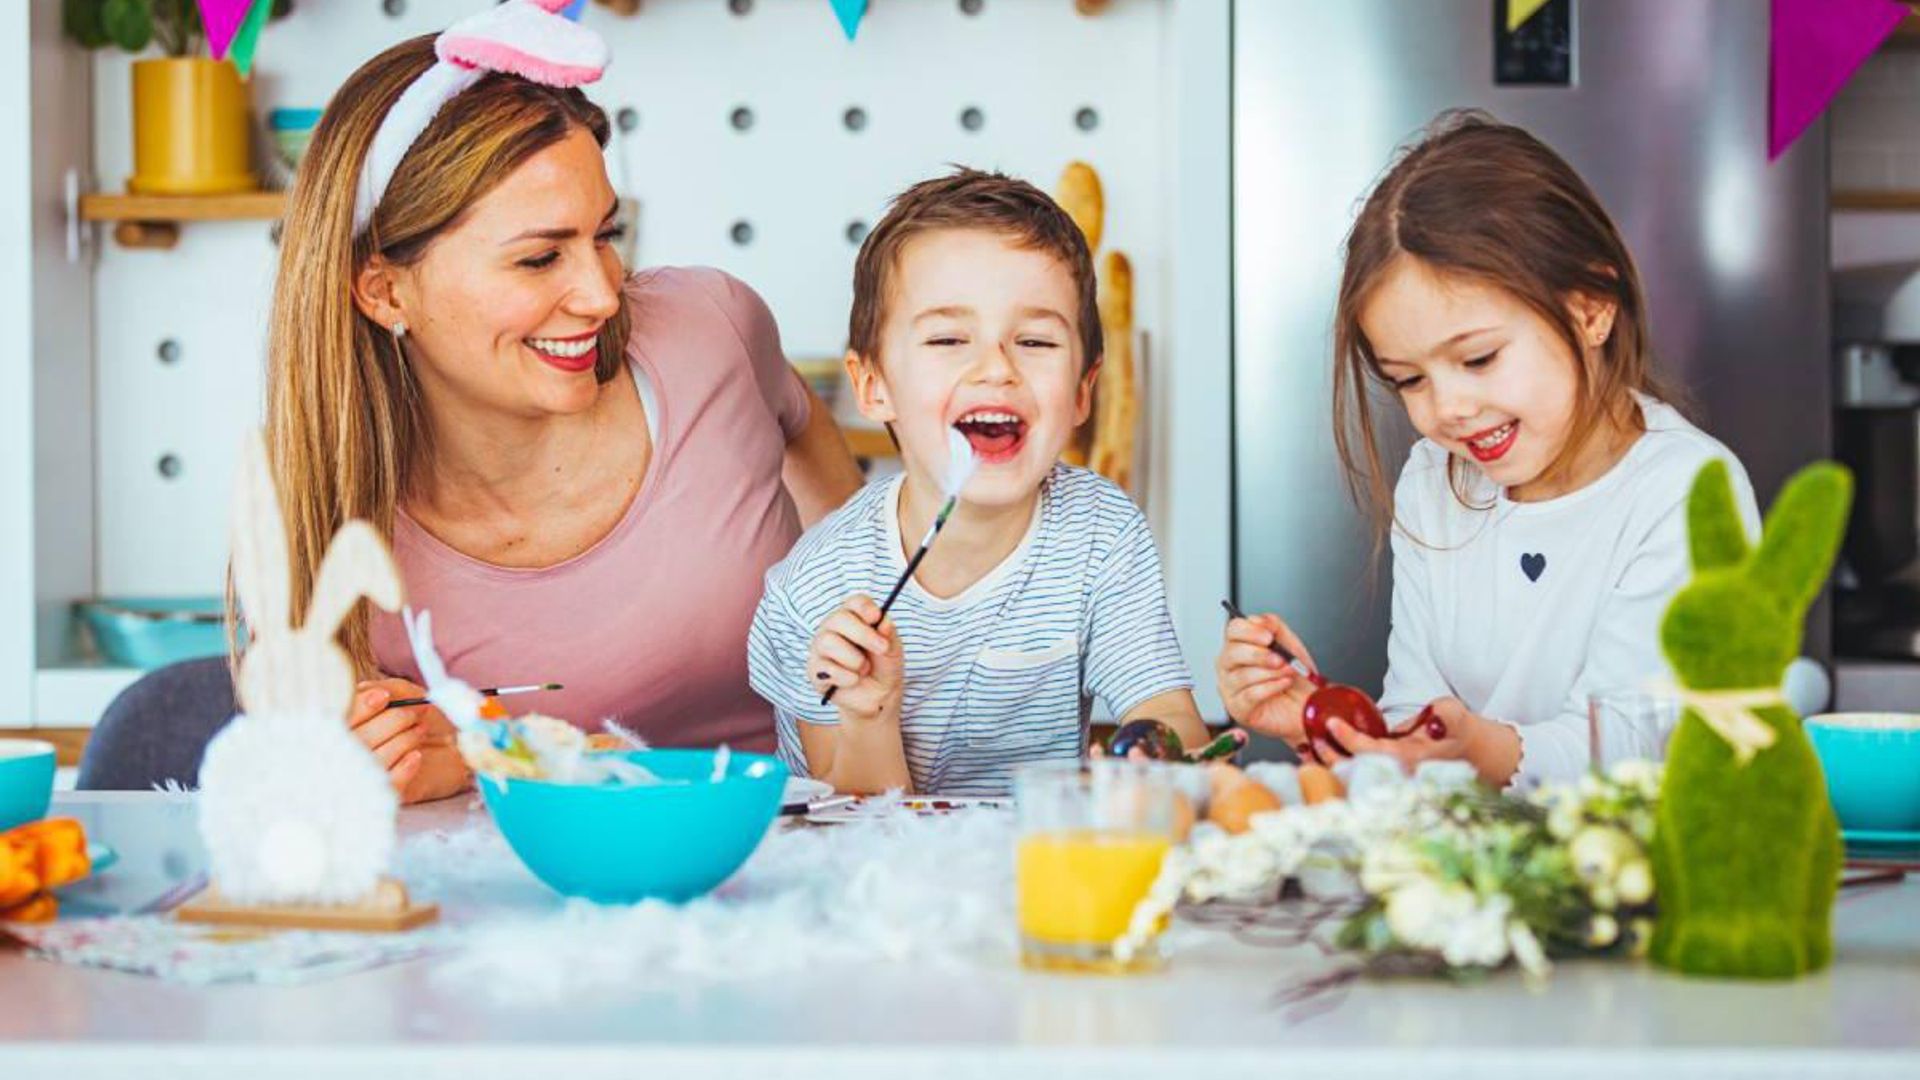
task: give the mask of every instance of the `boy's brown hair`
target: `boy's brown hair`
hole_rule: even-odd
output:
[[[1359,322],[1372,291],[1401,256],[1413,257],[1434,270],[1489,284],[1512,293],[1553,327],[1574,357],[1578,399],[1573,432],[1547,474],[1561,470],[1588,439],[1609,423],[1639,427],[1640,417],[1631,394],[1638,390],[1678,406],[1675,394],[1653,370],[1645,300],[1635,263],[1618,229],[1590,188],[1565,160],[1529,133],[1474,109],[1442,112],[1418,141],[1404,151],[1367,198],[1348,236],[1333,330],[1335,441],[1353,495],[1374,517],[1376,545],[1393,525],[1392,489],[1380,457],[1369,388],[1391,389]],[[1612,303],[1616,309],[1610,335],[1591,364],[1566,304],[1576,294]],[[1465,479],[1450,457],[1449,476],[1456,497],[1468,505]]]
[[[947,229],[982,230],[1010,237],[1017,245],[1054,256],[1069,269],[1078,299],[1076,318],[1085,366],[1098,361],[1104,350],[1092,257],[1080,228],[1052,198],[1028,182],[1001,174],[961,167],[949,175],[921,181],[895,197],[881,221],[866,237],[856,258],[853,301],[849,321],[849,350],[870,363],[879,362],[880,341],[900,257],[907,244],[920,234]]]

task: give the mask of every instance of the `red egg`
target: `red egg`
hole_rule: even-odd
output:
[[[1343,755],[1349,753],[1328,731],[1331,720],[1338,719],[1366,736],[1385,739],[1389,733],[1385,720],[1373,700],[1356,688],[1342,684],[1328,683],[1312,693],[1304,704],[1302,716],[1304,729],[1311,740],[1328,744]]]

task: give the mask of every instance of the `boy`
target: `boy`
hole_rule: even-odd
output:
[[[1101,697],[1116,717],[1163,719],[1193,748],[1206,739],[1168,612],[1158,558],[1144,518],[1124,493],[1095,474],[1057,463],[1073,429],[1087,418],[1102,349],[1091,258],[1081,233],[1064,211],[1036,187],[1002,175],[966,170],[915,185],[898,197],[858,253],[846,368],[861,414],[888,426],[901,450],[904,474],[874,481],[802,537],[786,560],[770,569],[749,638],[750,681],[774,707],[781,755],[795,770],[856,794],[898,789],[952,795],[1006,795],[1016,763],[1081,755],[1092,696]],[[884,622],[877,607],[940,506],[949,427],[966,436],[980,464],[954,512]]]

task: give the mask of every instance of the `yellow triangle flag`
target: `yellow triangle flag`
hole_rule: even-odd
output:
[[[1510,34],[1531,19],[1549,0],[1507,0],[1507,12],[1506,29]]]

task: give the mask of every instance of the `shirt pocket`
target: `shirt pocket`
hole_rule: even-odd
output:
[[[968,746],[992,748],[997,756],[1009,761],[1026,760],[1070,742],[1077,746],[1081,704],[1081,650],[1078,635],[1070,633],[1032,646],[1016,648],[986,646],[977,654],[963,722]]]

